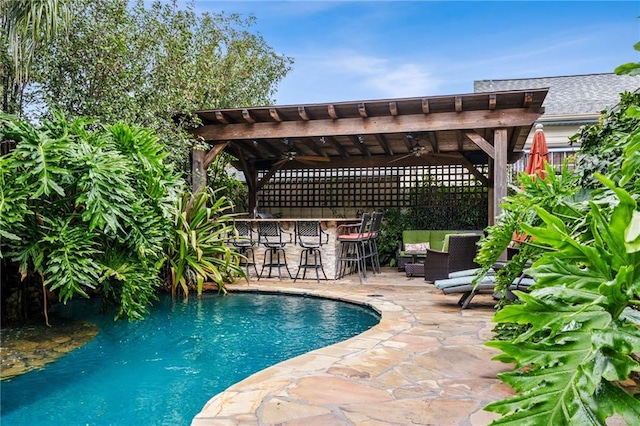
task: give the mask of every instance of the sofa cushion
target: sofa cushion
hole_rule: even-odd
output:
[[[411,244],[427,242],[430,242],[430,235],[432,231],[428,230],[403,230],[403,244],[411,243]]]
[[[430,243],[431,249],[441,251],[443,251],[443,247],[445,236],[449,233],[455,232],[456,231],[440,230],[432,230],[429,241]]]
[[[479,231],[444,230],[403,230],[403,250],[400,251],[399,256],[406,256],[405,252],[407,249],[406,244],[429,243],[429,248],[433,250],[444,251],[448,251],[444,249],[446,236],[449,234],[466,234],[470,233],[478,235]],[[446,247],[448,250],[448,241]]]

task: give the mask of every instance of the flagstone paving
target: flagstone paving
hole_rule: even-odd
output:
[[[381,274],[371,276],[361,285],[355,275],[336,281],[290,281],[264,280],[238,283],[228,287],[232,291],[266,291],[316,295],[361,303],[371,306],[382,315],[378,325],[354,338],[285,361],[259,372],[236,384],[211,399],[193,421],[194,426],[251,425],[368,425],[486,425],[499,416],[482,410],[487,403],[513,395],[512,390],[496,378],[497,373],[508,370],[510,366],[490,359],[499,352],[483,345],[490,338],[495,301],[488,295],[477,295],[469,309],[460,310],[455,295],[445,296],[431,284],[418,277],[408,278],[393,269],[387,269]]]

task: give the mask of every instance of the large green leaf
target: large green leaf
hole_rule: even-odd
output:
[[[621,330],[609,313],[596,305],[586,307],[570,303],[545,289],[533,291],[530,295],[519,293],[525,304],[507,306],[496,314],[495,321],[502,321],[533,324],[533,329],[510,342],[494,341],[486,344],[504,352],[496,358],[508,362],[515,362],[517,370],[500,374],[500,378],[519,392],[518,396],[490,404],[485,409],[503,414],[494,424],[603,424],[604,418],[597,395],[604,382],[625,379],[631,371],[640,370],[640,365],[628,355],[640,351],[640,332],[636,326],[625,326]],[[640,412],[640,402],[628,400],[625,405],[633,412]]]

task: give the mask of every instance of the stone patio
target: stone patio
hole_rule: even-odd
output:
[[[456,295],[446,296],[420,277],[410,278],[390,268],[360,284],[356,274],[337,281],[280,281],[273,279],[238,283],[228,287],[232,291],[261,291],[315,295],[367,304],[381,313],[381,321],[377,326],[353,338],[280,363],[253,375],[213,397],[193,420],[194,426],[233,425],[408,425],[486,425],[499,416],[482,410],[487,403],[513,395],[512,390],[497,379],[495,374],[509,369],[508,365],[490,359],[499,352],[482,345],[490,338],[495,302],[490,295],[478,295],[468,310],[459,309]]]

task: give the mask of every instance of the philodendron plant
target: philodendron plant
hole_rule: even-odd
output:
[[[499,378],[516,390],[516,396],[489,404],[485,409],[502,414],[493,424],[603,425],[614,413],[630,424],[636,424],[640,418],[640,402],[637,395],[629,394],[620,383],[640,370],[638,355],[640,351],[640,213],[638,205],[637,177],[640,172],[640,126],[618,143],[624,144],[623,166],[607,176],[596,174],[603,187],[592,193],[588,211],[578,225],[560,218],[540,207],[533,207],[542,224],[535,226],[522,224],[522,230],[532,237],[531,243],[545,249],[527,272],[537,280],[530,293],[516,292],[522,303],[506,306],[497,312],[494,322],[529,325],[527,331],[507,341],[493,341],[486,344],[502,351],[495,359],[515,364],[515,370],[500,374]]]

